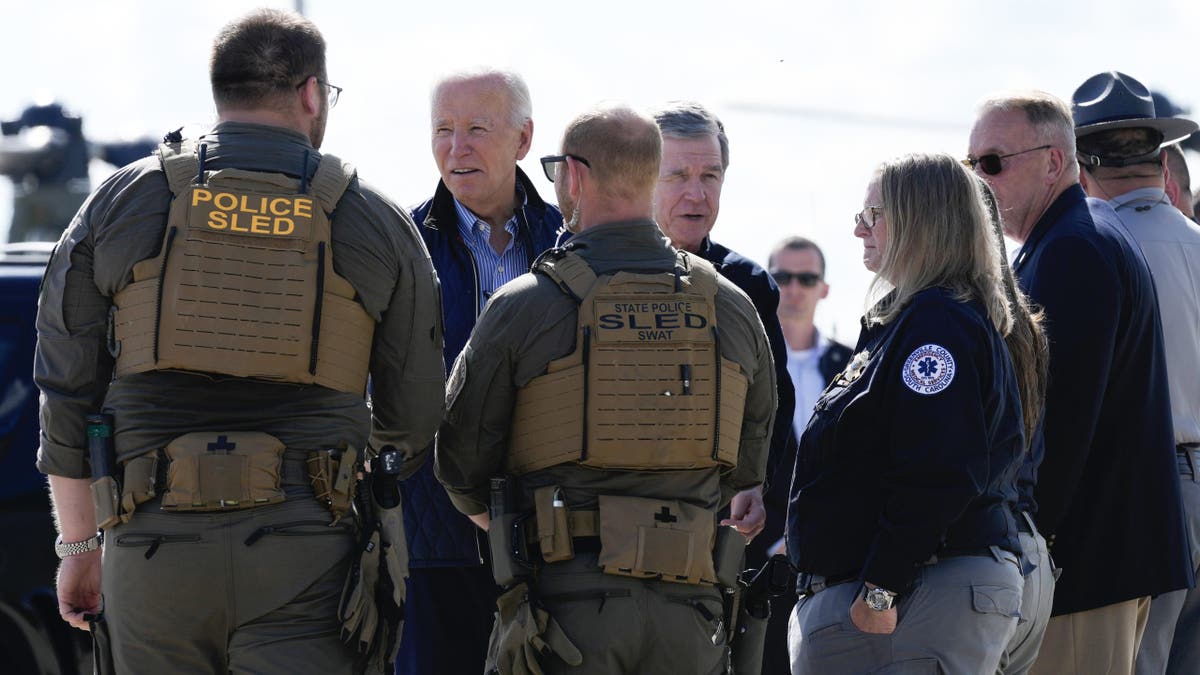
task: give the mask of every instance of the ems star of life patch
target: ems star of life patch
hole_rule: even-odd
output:
[[[945,390],[951,383],[955,374],[955,362],[950,352],[942,346],[934,344],[927,344],[916,349],[906,359],[902,372],[902,379],[905,385],[918,394],[931,395]]]

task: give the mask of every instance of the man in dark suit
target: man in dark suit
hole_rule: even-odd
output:
[[[1022,244],[1013,265],[1023,289],[1045,312],[1050,348],[1050,374],[1042,439],[1036,439],[1022,484],[1021,509],[1035,513],[1036,523],[1063,572],[1055,590],[1051,618],[1032,673],[1132,673],[1151,597],[1193,584],[1178,483],[1162,333],[1153,280],[1141,252],[1106,203],[1087,199],[1078,182],[1074,126],[1069,106],[1049,94],[1033,92],[985,100],[970,137],[968,163],[993,187],[1007,234]]]
[[[749,259],[713,241],[709,236],[719,213],[721,190],[729,159],[729,145],[722,122],[702,105],[690,102],[674,102],[656,112],[654,116],[663,137],[662,162],[654,199],[654,220],[675,247],[698,255],[712,263],[719,273],[749,296],[764,326],[770,345],[775,369],[778,400],[767,466],[766,485],[790,479],[790,464],[785,471],[778,470],[785,457],[794,456],[796,438],[788,422],[792,419],[795,402],[794,390],[786,370],[786,346],[776,313],[780,291],[765,270]],[[751,540],[763,530],[766,516],[761,485],[736,495],[730,505],[730,520],[721,523],[734,526]]]

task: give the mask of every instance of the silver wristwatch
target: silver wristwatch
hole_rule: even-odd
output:
[[[102,542],[102,532],[98,532],[90,538],[81,541],[73,542],[63,542],[60,534],[55,543],[55,552],[60,559],[85,553],[99,549]]]
[[[866,604],[870,609],[880,612],[888,610],[892,608],[897,594],[882,588],[871,588],[864,586],[864,592],[863,597]]]

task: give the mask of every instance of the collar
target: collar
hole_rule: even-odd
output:
[[[1063,191],[1054,201],[1031,230],[1030,234],[1015,256],[1012,266],[1014,273],[1018,273],[1030,253],[1036,248],[1040,241],[1067,211],[1086,201],[1087,197],[1080,184],[1075,183]]]
[[[276,126],[244,122],[224,121],[217,124],[208,132],[201,136],[199,141],[211,135],[217,135],[229,137],[244,135],[252,135],[258,138],[274,139],[298,142],[312,149],[311,141],[308,136],[293,129]]]
[[[476,226],[481,224],[486,231],[490,232],[492,226],[481,218],[458,200],[452,196],[460,232],[466,236],[475,230]],[[510,233],[515,235],[521,223],[521,219],[517,217],[515,211],[513,215],[508,218],[503,225],[504,229]],[[516,188],[516,193],[519,197],[522,208],[528,205],[529,199],[522,185],[518,182]]]
[[[1146,187],[1136,189],[1109,200],[1109,204],[1113,207],[1114,211],[1119,211],[1123,208],[1131,207],[1139,212],[1146,211],[1160,204],[1171,204],[1164,189],[1155,187]]]

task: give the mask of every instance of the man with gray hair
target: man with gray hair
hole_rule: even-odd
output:
[[[1151,93],[1136,79],[1115,71],[1089,77],[1074,93],[1073,108],[1082,186],[1090,196],[1107,201],[1141,248],[1154,276],[1161,313],[1180,486],[1190,535],[1192,569],[1200,568],[1200,337],[1200,228],[1170,203],[1169,150],[1196,130],[1198,124],[1181,118],[1157,116]],[[1200,661],[1200,594],[1194,589],[1164,593],[1153,598],[1137,659],[1138,675],[1193,672]]]
[[[490,645],[488,666],[501,673],[578,673],[582,675],[725,674],[729,642],[717,580],[734,571],[714,562],[714,540],[742,547],[742,534],[716,526],[716,513],[737,492],[761,484],[776,396],[769,346],[750,301],[705,261],[668,245],[650,217],[662,142],[653,120],[620,104],[587,111],[568,124],[559,154],[541,158],[567,220],[577,234],[566,246],[543,254],[530,273],[497,291],[453,368],[446,415],[437,440],[436,472],[455,504],[493,537],[497,578],[507,589],[498,601],[499,622]]]
[[[767,467],[767,485],[790,478],[791,467],[785,460],[795,457],[796,437],[789,422],[794,416],[795,390],[787,370],[787,348],[777,314],[779,289],[768,273],[753,261],[713,241],[710,236],[719,212],[721,191],[729,159],[729,144],[722,122],[706,108],[695,102],[673,102],[653,114],[663,137],[663,155],[654,201],[655,221],[676,247],[694,253],[707,260],[724,276],[749,296],[763,324],[770,342],[776,377],[778,407]],[[731,504],[730,521],[750,539],[764,528],[766,516],[761,488],[737,496]],[[785,473],[776,474],[782,464]]]
[[[444,360],[447,372],[466,343],[477,319],[499,287],[526,272],[537,255],[554,245],[562,220],[559,209],[543,200],[517,164],[529,152],[533,131],[530,91],[517,73],[493,69],[477,69],[444,76],[433,88],[431,99],[431,143],[441,179],[432,198],[414,208],[413,215],[441,279],[446,334]],[[411,563],[405,633],[397,663],[398,674],[481,673],[497,595],[477,528],[453,507],[428,466],[402,484]]]
[[[1025,556],[1038,567],[1027,577],[1021,610],[1023,623],[1001,667],[1007,672],[1026,672],[1034,655],[1033,673],[1132,673],[1150,596],[1187,587],[1192,581],[1179,495],[1161,324],[1153,281],[1144,258],[1108,204],[1087,198],[1079,184],[1073,120],[1067,104],[1043,91],[994,97],[983,102],[971,133],[967,163],[994,189],[1006,233],[1022,244],[1013,265],[1023,291],[1045,311],[1050,355],[1043,433],[1036,437],[1018,482],[1018,524],[1037,523],[1021,536]],[[1045,611],[1049,563],[1040,533],[1063,572],[1053,591],[1053,608],[1039,652],[1037,631]]]

